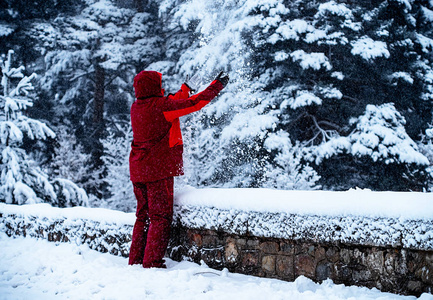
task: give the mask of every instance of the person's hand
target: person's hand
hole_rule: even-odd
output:
[[[186,76],[185,83],[191,91],[192,92],[196,92],[200,87],[202,83],[202,78],[196,73],[195,75],[190,78],[189,79],[189,75]]]
[[[220,81],[224,88],[226,86],[229,81],[229,77],[227,73],[226,75],[222,70],[217,77],[214,79]]]

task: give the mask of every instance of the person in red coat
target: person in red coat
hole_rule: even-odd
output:
[[[129,257],[129,265],[141,264],[146,268],[157,267],[161,268],[165,267],[163,258],[167,249],[173,215],[173,188],[174,176],[183,175],[183,144],[180,127],[179,117],[199,110],[215,98],[228,82],[229,78],[221,72],[215,80],[203,91],[190,97],[191,87],[186,83],[182,84],[181,89],[174,95],[165,96],[162,87],[162,74],[154,71],[141,71],[134,79],[134,85],[136,100],[131,107],[131,122],[133,137],[129,161],[130,169],[130,178],[133,183],[134,193],[137,200],[136,221],[133,229],[132,240]]]

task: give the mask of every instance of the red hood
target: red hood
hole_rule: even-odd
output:
[[[137,99],[143,98],[156,97],[162,97],[164,92],[161,88],[162,80],[162,74],[158,72],[154,71],[142,71],[135,76],[133,85],[135,90],[135,95]]]

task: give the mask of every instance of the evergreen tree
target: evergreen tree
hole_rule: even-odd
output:
[[[281,165],[272,160],[284,149],[267,149],[265,140],[276,138],[279,134],[277,127],[280,110],[276,108],[271,94],[263,91],[264,85],[254,72],[259,65],[251,60],[255,55],[251,46],[251,41],[255,36],[254,29],[262,20],[254,15],[258,7],[272,5],[273,1],[255,2],[241,1],[234,5],[230,2],[221,2],[219,7],[211,1],[192,1],[177,6],[171,13],[170,22],[195,30],[196,38],[192,45],[180,57],[176,68],[185,73],[198,70],[207,80],[211,80],[218,70],[225,70],[230,72],[231,81],[221,96],[198,114],[187,117],[184,126],[188,142],[185,147],[188,181],[193,184],[232,187],[251,187],[270,186],[271,180],[268,176],[274,172],[269,168],[281,169]],[[301,170],[309,165],[295,159],[289,162],[296,164],[289,168]],[[292,188],[297,185],[287,181],[284,186],[279,179],[280,184],[271,186],[281,188]],[[304,187],[313,187],[317,176],[311,176]],[[200,14],[196,13],[196,8],[200,6]],[[291,141],[288,137],[286,141],[291,145]],[[279,7],[274,14],[280,13]],[[284,168],[288,167],[288,161]]]
[[[355,1],[340,3],[333,1],[299,1],[268,0],[258,1],[221,2],[217,8],[212,1],[192,1],[179,5],[172,12],[172,22],[194,29],[199,38],[180,56],[177,69],[186,72],[197,68],[207,74],[218,68],[230,71],[232,81],[222,96],[205,110],[205,115],[192,116],[186,127],[197,128],[196,133],[188,132],[194,141],[188,151],[198,163],[197,171],[191,175],[198,184],[211,184],[231,186],[261,186],[270,181],[269,174],[280,174],[282,156],[290,145],[303,148],[303,154],[298,161],[298,170],[304,170],[311,162],[321,177],[320,183],[327,189],[346,189],[356,185],[367,188],[397,190],[422,189],[425,185],[426,161],[415,144],[426,129],[432,115],[431,86],[431,17],[432,3],[428,1]],[[410,145],[413,160],[382,158],[377,159],[369,154],[352,151],[358,142],[355,137],[362,124],[353,121],[358,120],[373,107],[386,111],[390,104],[402,121],[399,126],[388,124],[395,131],[391,136],[404,136],[404,143],[392,154],[396,157],[403,157],[406,150],[402,145]],[[281,132],[287,133],[287,146],[282,143],[271,151],[266,151],[267,140],[274,140]],[[379,181],[377,176],[368,179],[370,173],[388,176],[388,180]],[[164,8],[175,2],[166,0]],[[382,143],[381,147],[394,147]],[[345,178],[338,178],[339,174],[345,174]],[[289,189],[293,182],[287,182]]]
[[[117,7],[109,0],[100,1],[88,1],[87,7],[83,9],[79,15],[57,18],[52,25],[55,32],[54,36],[57,40],[57,47],[48,50],[46,57],[46,72],[41,81],[44,89],[49,90],[59,98],[61,106],[54,111],[59,116],[63,116],[66,110],[75,114],[69,114],[68,118],[73,126],[79,126],[80,137],[86,147],[95,148],[94,142],[103,137],[101,130],[107,123],[104,118],[126,113],[132,101],[131,94],[132,90],[131,81],[136,72],[136,66],[152,61],[158,48],[158,38],[149,35],[153,29],[153,16],[149,13],[137,13],[133,10]],[[82,136],[87,136],[89,140],[85,140]]]
[[[103,205],[110,208],[127,212],[134,212],[136,205],[136,200],[133,191],[132,184],[129,178],[129,157],[130,145],[132,138],[132,132],[129,124],[119,128],[118,132],[113,132],[101,141],[105,150],[102,158],[107,169],[107,176],[105,177],[105,181],[108,185],[108,189],[110,195]]]
[[[2,110],[0,116],[1,159],[0,199],[7,203],[20,204],[29,203],[48,202],[60,206],[83,205],[87,204],[87,194],[70,181],[58,177],[51,183],[47,175],[37,166],[36,162],[31,161],[24,148],[22,148],[24,138],[35,140],[54,138],[55,134],[44,123],[26,116],[23,112],[27,107],[32,106],[33,102],[29,93],[34,89],[31,82],[37,75],[33,73],[29,76],[23,76],[24,67],[12,68],[14,51],[10,50],[7,57],[2,66],[2,88],[3,92],[0,98]],[[16,79],[20,82],[15,84]]]
[[[46,71],[40,83],[45,93],[41,97],[58,99],[58,104],[53,105],[52,109],[55,117],[52,121],[57,124],[64,124],[66,120],[74,129],[78,140],[84,147],[85,151],[92,154],[91,167],[95,172],[100,172],[103,165],[101,158],[104,149],[101,141],[105,136],[107,128],[113,127],[116,122],[129,120],[129,108],[133,100],[132,80],[138,69],[154,60],[158,55],[159,44],[160,38],[154,34],[157,28],[155,21],[156,16],[153,11],[140,13],[130,9],[116,7],[111,0],[102,0],[98,1],[86,1],[86,6],[79,15],[59,17],[51,23],[57,45],[48,51],[45,58]],[[102,197],[105,188],[96,184],[90,192]],[[106,170],[97,177],[104,176]]]
[[[73,132],[65,127],[59,127],[57,135],[56,144],[53,157],[50,163],[50,168],[55,175],[69,180],[75,183],[86,190],[90,188],[91,180],[89,179],[92,175],[88,167],[90,163],[91,159],[90,155],[85,153],[83,147],[77,142]]]

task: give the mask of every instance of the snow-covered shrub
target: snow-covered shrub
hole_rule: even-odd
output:
[[[366,155],[371,157],[374,161],[383,160],[387,163],[398,163],[407,164],[428,165],[429,163],[427,158],[419,152],[418,147],[406,132],[404,126],[406,122],[403,116],[397,111],[392,103],[377,106],[373,105],[367,105],[365,113],[353,121],[357,128],[348,136],[351,146],[350,153],[355,156],[361,156]]]

